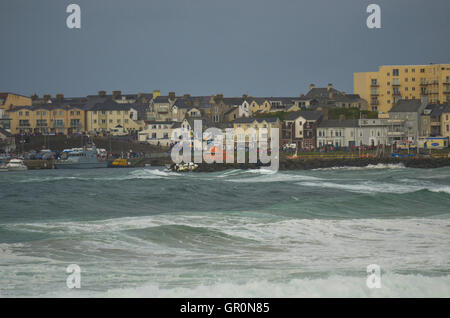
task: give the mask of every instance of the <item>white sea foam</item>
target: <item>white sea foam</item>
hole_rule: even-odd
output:
[[[248,183],[269,182],[288,182],[292,181],[315,180],[323,180],[320,178],[311,176],[296,174],[283,173],[277,172],[279,173],[264,174],[254,177],[244,177],[232,179],[225,180],[229,182],[244,183]]]
[[[384,169],[404,169],[405,167],[402,163],[392,164],[384,164],[380,163],[375,165],[371,164],[370,164],[366,166],[359,167],[351,166],[344,166],[336,167],[322,168],[312,169],[317,171],[336,170],[363,170]]]
[[[427,297],[450,297],[450,275],[437,277],[431,277],[419,275],[405,275],[393,273],[382,274],[380,289],[369,289],[366,285],[366,277],[332,275],[325,278],[307,279],[293,279],[287,282],[277,282],[253,279],[243,283],[224,281],[191,287],[183,287],[165,288],[153,283],[146,284],[142,286],[131,288],[120,288],[110,289],[105,292],[73,291],[66,291],[62,293],[49,293],[46,297],[162,297],[169,298],[173,297],[184,298],[216,297],[225,298],[241,298],[300,297],[308,298],[325,297],[333,297],[337,298],[350,297],[404,297],[408,298]]]
[[[312,187],[329,188],[341,190],[358,193],[389,193],[402,194],[416,192],[422,190],[427,190],[433,192],[450,193],[450,186],[442,186],[433,184],[421,185],[415,185],[403,183],[401,184],[394,183],[370,182],[362,182],[349,184],[345,184],[326,181],[319,181],[315,182],[300,182],[296,184],[308,187]]]
[[[13,225],[22,231],[32,230],[47,231],[53,234],[69,234],[77,240],[67,240],[66,236],[54,236],[48,240],[25,243],[21,247],[13,244],[2,245],[1,249],[14,265],[0,268],[0,283],[9,279],[14,273],[29,272],[39,273],[39,284],[53,284],[55,272],[48,272],[46,262],[42,266],[34,262],[26,266],[23,254],[42,255],[54,259],[65,259],[68,254],[91,262],[82,267],[93,276],[84,278],[85,286],[81,293],[56,294],[53,296],[140,297],[203,297],[207,296],[222,297],[341,297],[345,296],[366,297],[394,297],[449,296],[450,281],[449,276],[435,277],[393,274],[398,271],[447,273],[450,265],[450,251],[448,247],[449,219],[352,219],[348,220],[294,219],[253,212],[229,213],[208,213],[131,217],[89,222],[68,222]],[[366,266],[373,263],[381,265],[383,271],[382,290],[367,290],[364,277]],[[116,283],[122,279],[125,286],[136,277],[135,273],[154,275],[155,279],[147,278],[150,283],[136,288],[108,288],[108,276]],[[146,228],[151,229],[168,225],[185,225],[181,238],[177,227],[164,227],[161,239],[154,233],[148,240],[145,235],[150,232],[139,232],[121,231]],[[361,272],[361,277],[341,275],[347,271]],[[89,284],[98,288],[108,290],[104,292],[89,291]],[[322,273],[320,278],[308,275],[309,272]],[[183,278],[189,276],[189,284]],[[102,278],[103,271],[109,275]],[[112,257],[113,264],[107,265]],[[171,268],[168,274],[167,265]]]

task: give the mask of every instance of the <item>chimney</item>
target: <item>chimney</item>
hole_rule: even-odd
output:
[[[38,99],[39,97],[36,93],[32,95],[31,98],[33,101]]]
[[[106,91],[102,90],[101,90],[99,91],[98,92],[98,96],[102,97],[106,96]]]
[[[51,99],[51,95],[49,94],[45,94],[43,97],[44,101],[47,102]]]
[[[120,90],[116,90],[112,92],[113,98],[114,99],[116,99],[120,94],[121,96],[121,91]]]
[[[175,98],[175,92],[169,92],[169,98],[170,100],[174,100]]]
[[[305,97],[305,95],[303,93],[299,96],[301,97]]]
[[[243,94],[242,97],[243,100],[245,100],[249,97],[248,96],[247,94]]]
[[[190,94],[184,94],[184,98],[190,98]]]
[[[215,98],[216,102],[219,102],[223,100],[223,94],[217,94]]]
[[[327,90],[330,91],[332,91],[330,90],[334,87],[333,86],[330,82],[327,87]]]
[[[310,90],[314,89],[315,88],[315,84],[310,84],[309,89]]]
[[[62,102],[64,98],[64,95],[62,94],[58,94],[57,93],[56,98],[58,102]]]
[[[153,90],[153,99],[154,99],[160,96],[161,94],[160,90]]]

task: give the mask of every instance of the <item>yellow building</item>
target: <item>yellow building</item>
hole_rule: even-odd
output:
[[[244,137],[247,142],[248,140],[249,134],[248,130],[252,128],[256,130],[256,135],[265,138],[269,141],[272,135],[271,129],[277,128],[279,132],[279,139],[281,135],[280,129],[281,127],[281,121],[277,117],[257,118],[259,117],[253,118],[248,118],[242,117],[244,118],[239,118],[234,121],[233,125],[235,140],[238,140]],[[267,130],[267,134],[261,134],[260,136],[259,129],[266,128]]]
[[[69,135],[73,133],[81,132],[85,131],[85,110],[75,106],[51,105],[42,105],[33,107],[29,106],[15,107],[7,112],[11,122],[11,133],[16,134],[33,134],[37,133],[46,134],[52,133],[59,134],[65,134]]]
[[[267,99],[263,98],[250,98],[248,99],[249,105],[250,114],[261,113],[266,113],[270,112],[271,106],[270,102]]]
[[[408,65],[380,66],[377,72],[364,72],[354,73],[354,93],[359,95],[369,102],[369,109],[385,113],[389,111],[398,100],[403,99],[420,99],[426,96],[429,103],[447,102],[450,101],[450,64],[431,64],[427,65]]]
[[[145,125],[144,120],[138,120],[138,111],[131,106],[126,104],[105,103],[103,104],[99,104],[90,109],[86,113],[86,119],[87,131],[98,133],[103,132],[115,134],[127,134],[144,129]]]
[[[5,111],[15,106],[30,106],[32,105],[32,101],[30,97],[28,97],[16,94],[10,93],[0,93],[0,109],[5,110]]]

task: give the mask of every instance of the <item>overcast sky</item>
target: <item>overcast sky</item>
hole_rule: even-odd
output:
[[[329,83],[347,92],[353,92],[353,72],[376,70],[378,65],[407,64],[450,63],[450,0],[444,0],[190,0],[0,0],[0,91],[9,91],[29,95],[36,92],[40,95],[62,93],[66,96],[82,96],[95,93],[99,90],[121,90],[125,93],[149,92],[159,88],[163,94],[173,90],[178,94],[208,95],[222,93],[228,96],[239,96],[245,93],[255,96],[297,96],[307,91],[310,82],[322,87]],[[371,2],[381,5],[382,30],[368,29],[366,25],[366,8]],[[81,31],[66,28],[66,8],[71,2],[81,6]]]

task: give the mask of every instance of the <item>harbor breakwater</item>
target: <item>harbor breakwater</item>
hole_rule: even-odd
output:
[[[408,158],[404,159],[396,158],[346,158],[300,159],[286,159],[282,158],[279,164],[279,170],[307,170],[324,168],[343,167],[362,167],[371,165],[386,164],[401,164],[406,167],[415,168],[437,168],[446,166],[450,166],[450,158]],[[257,169],[261,167],[266,167],[269,165],[258,162],[259,163],[215,163],[211,164],[205,163],[201,163],[195,171],[200,172],[208,172],[221,171],[231,169]],[[143,167],[148,165],[155,166],[163,166],[172,164],[171,158],[148,158],[134,159],[128,159],[131,163],[130,167]],[[28,166],[29,170],[54,169],[54,162],[51,160],[25,160],[25,164]]]
[[[450,166],[450,158],[418,158],[410,159],[388,158],[353,158],[351,159],[281,159],[279,165],[279,170],[307,170],[324,168],[343,167],[363,167],[371,165],[388,164],[401,164],[406,167],[415,168],[436,168]],[[232,169],[256,169],[269,166],[259,163],[255,163],[251,164],[247,163],[243,164],[236,163],[230,164],[221,164],[217,163],[211,164],[201,163],[195,171],[198,172],[211,172]]]

